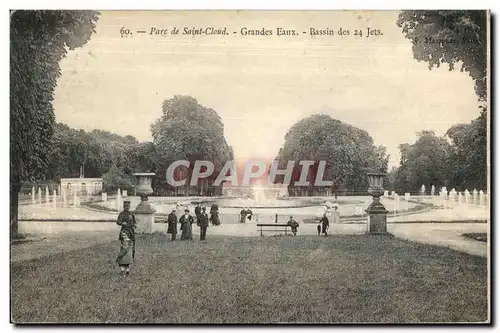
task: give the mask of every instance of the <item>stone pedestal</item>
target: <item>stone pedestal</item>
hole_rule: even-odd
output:
[[[149,234],[153,233],[153,229],[155,217],[156,210],[148,203],[147,197],[142,197],[140,204],[136,208],[134,212],[136,219],[137,224],[136,233],[141,234]]]
[[[374,196],[372,204],[364,211],[369,214],[368,221],[368,228],[367,232],[370,234],[383,234],[387,233],[387,215],[388,211],[385,208],[380,202],[380,198]]]

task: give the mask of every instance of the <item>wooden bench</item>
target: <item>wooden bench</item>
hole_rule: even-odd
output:
[[[285,235],[287,235],[287,232],[288,228],[291,228],[291,226],[287,224],[257,224],[257,227],[260,227],[260,235],[263,236],[263,231],[283,231],[284,230],[285,231]],[[268,227],[273,229],[267,229]],[[264,226],[266,229],[264,230]]]

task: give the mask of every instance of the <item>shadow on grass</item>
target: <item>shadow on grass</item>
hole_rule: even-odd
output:
[[[11,265],[12,317],[14,322],[100,323],[287,323],[294,322],[323,323],[382,322],[386,323],[415,322],[475,322],[487,320],[487,259],[434,246],[414,243],[383,235],[341,236],[259,237],[247,238],[214,236],[204,241],[169,241],[166,235],[138,236],[136,259],[129,277],[120,277],[115,262],[119,244],[114,242]]]

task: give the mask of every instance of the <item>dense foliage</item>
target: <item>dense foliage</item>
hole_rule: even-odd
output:
[[[422,184],[427,185],[454,187],[461,190],[474,188],[487,189],[487,106],[488,46],[487,33],[488,15],[487,11],[481,10],[412,11],[408,10],[400,13],[397,23],[407,38],[412,41],[414,58],[418,61],[429,62],[429,70],[443,63],[448,64],[450,71],[454,69],[456,64],[460,64],[460,70],[468,73],[474,81],[476,94],[480,103],[480,116],[469,124],[458,124],[451,127],[443,138],[438,138],[431,132],[423,131],[414,145],[405,144],[400,146],[402,156],[400,167],[392,170],[389,177],[391,186],[400,191],[417,191]]]
[[[290,194],[295,191],[294,183],[299,180],[302,167],[298,165],[299,161],[304,160],[315,161],[315,165],[310,168],[308,178],[311,184],[308,189],[309,194],[313,194],[315,190],[313,186],[320,161],[327,161],[323,180],[330,180],[334,182],[332,190],[337,191],[348,190],[352,192],[366,193],[368,186],[367,172],[387,172],[388,158],[384,147],[376,147],[370,135],[365,131],[332,118],[326,115],[317,114],[297,122],[285,136],[285,142],[277,158],[280,163],[280,169],[286,168],[287,161],[295,160],[294,174],[290,188]]]
[[[10,22],[10,150],[11,214],[10,218],[11,236],[17,236],[18,195],[21,185],[21,181],[34,179],[43,175],[48,165],[48,152],[52,135],[54,116],[52,103],[54,90],[60,73],[59,61],[66,55],[67,51],[82,46],[87,42],[94,31],[98,13],[93,11],[68,11],[52,10],[34,11],[18,10],[11,13]]]
[[[422,185],[426,186],[428,192],[433,184],[438,189],[444,185],[449,189],[454,188],[458,190],[487,189],[487,172],[486,157],[487,153],[486,132],[486,115],[484,111],[480,116],[469,124],[460,124],[452,126],[447,132],[447,136],[437,137],[433,131],[421,131],[415,144],[403,144],[399,146],[401,153],[400,167],[392,170],[389,176],[389,187],[398,192],[405,192],[418,193]]]
[[[176,189],[186,193],[201,194],[204,189],[209,196],[213,190],[220,192],[221,188],[213,189],[211,185],[226,162],[233,159],[233,153],[224,136],[224,126],[216,111],[201,105],[193,97],[176,95],[171,99],[163,101],[162,108],[162,115],[151,127],[154,144],[158,153],[159,167],[158,174],[165,178],[167,168],[173,162],[179,160],[186,160],[191,162],[191,167],[183,172],[182,168],[178,168],[177,176],[181,177],[179,172],[183,173],[182,177],[187,176],[186,186],[182,189]],[[206,160],[214,163],[215,169],[212,176],[199,182],[195,188],[191,188],[189,184],[195,160]],[[157,184],[164,189],[174,191],[165,182]]]
[[[132,173],[137,172],[155,172],[157,165],[155,148],[152,142],[139,142],[131,135],[123,136],[101,130],[95,130],[87,132],[70,128],[63,124],[56,124],[49,154],[49,166],[45,175],[46,179],[58,181],[63,177],[79,177],[82,165],[85,177],[103,177],[105,186],[104,190],[115,190],[119,188],[132,190],[133,184]]]
[[[444,63],[448,64],[450,70],[453,70],[456,64],[460,64],[460,70],[469,73],[475,83],[475,91],[481,101],[487,100],[487,25],[488,24],[487,11],[483,10],[406,10],[401,12],[397,21],[397,25],[402,28],[405,37],[412,41],[414,58],[418,61],[424,61],[429,63],[429,69]]]

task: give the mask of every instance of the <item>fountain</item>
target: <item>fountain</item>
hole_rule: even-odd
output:
[[[121,212],[122,206],[123,205],[122,203],[123,199],[121,195],[121,190],[119,189],[118,188],[115,201],[115,205],[117,212]]]
[[[31,194],[32,198],[32,204],[35,204],[36,203],[36,199],[35,188],[36,187],[32,186],[32,190]]]
[[[148,196],[153,193],[152,184],[152,178],[157,174],[153,173],[134,173],[133,176],[135,176],[138,184],[136,189],[136,193],[140,195],[141,201],[137,206],[135,210],[135,214],[137,223],[137,233],[145,233],[149,234],[153,232],[154,216],[156,211],[151,205],[148,201]]]
[[[65,187],[62,187],[61,190],[62,190],[61,195],[62,199],[62,203],[63,207],[67,207],[67,191]]]
[[[40,186],[38,189],[38,203],[41,204],[42,202],[42,191]]]
[[[424,184],[422,184],[420,192],[421,196],[424,196],[425,194],[426,188]]]
[[[50,203],[49,190],[47,185],[45,188],[45,192],[46,204],[49,204]]]
[[[467,188],[464,193],[465,199],[465,203],[468,204],[470,202],[470,198],[471,196],[469,191],[468,190]]]
[[[386,209],[380,201],[380,196],[382,196],[384,192],[383,185],[383,177],[386,175],[383,173],[368,173],[369,181],[369,185],[368,192],[373,196],[373,201],[371,204],[366,210],[369,216],[368,219],[368,233],[372,234],[387,233],[387,215],[388,211]]]
[[[57,206],[57,191],[56,189],[53,193],[53,197],[52,204],[53,208],[56,208]]]
[[[431,187],[431,196],[434,196],[435,194],[435,187],[433,184]]]

